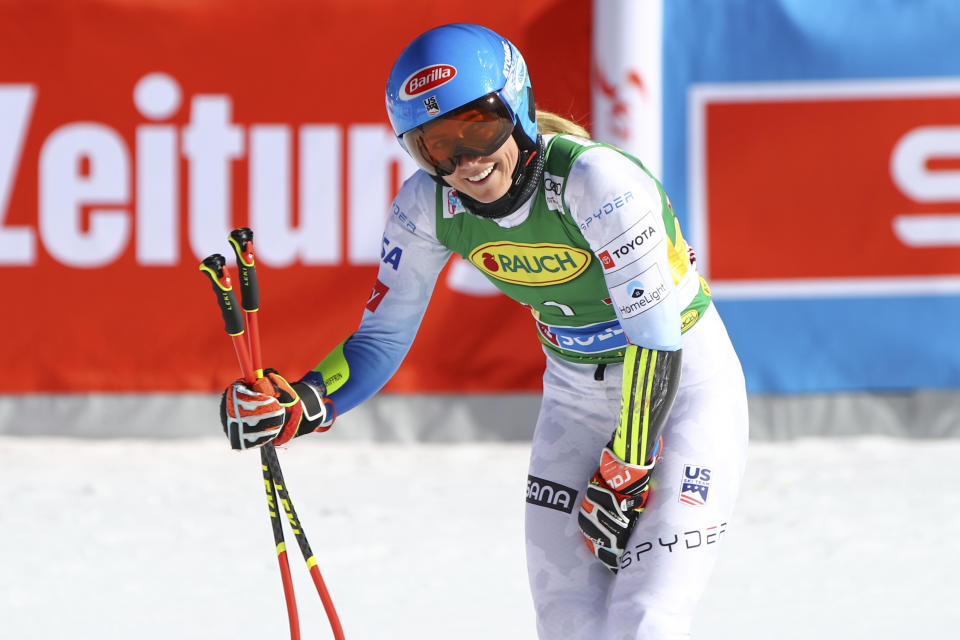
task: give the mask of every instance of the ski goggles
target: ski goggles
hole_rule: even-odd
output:
[[[486,156],[493,153],[505,143],[514,129],[514,122],[510,112],[497,93],[493,92],[411,130],[404,133],[401,137],[404,145],[418,165],[432,175],[449,175],[455,172],[460,155]]]

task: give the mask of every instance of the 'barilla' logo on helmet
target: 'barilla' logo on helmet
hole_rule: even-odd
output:
[[[490,242],[479,246],[470,253],[469,260],[486,274],[501,281],[530,286],[544,286],[562,283],[574,279],[586,270],[591,260],[590,252],[570,246],[540,243],[530,244],[503,242]]]
[[[418,95],[442,85],[451,80],[457,73],[456,68],[450,65],[438,64],[426,67],[416,71],[405,80],[401,88],[399,96],[402,100],[410,100]]]

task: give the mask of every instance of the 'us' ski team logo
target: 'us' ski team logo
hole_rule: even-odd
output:
[[[684,465],[684,469],[680,494],[679,501],[692,506],[703,506],[706,502],[710,484],[711,469],[706,468],[694,465]]]

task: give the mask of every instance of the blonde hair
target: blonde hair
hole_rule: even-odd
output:
[[[585,138],[591,138],[587,129],[581,125],[557,114],[547,111],[537,109],[536,114],[538,127],[538,131],[542,134],[569,134]]]

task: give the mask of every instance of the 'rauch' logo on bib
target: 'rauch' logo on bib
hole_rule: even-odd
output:
[[[470,261],[483,271],[487,275],[506,282],[532,286],[544,286],[562,283],[572,279],[583,273],[590,264],[591,254],[587,251],[569,246],[539,243],[535,244],[527,244],[504,242],[491,242],[477,247],[469,256]]]

